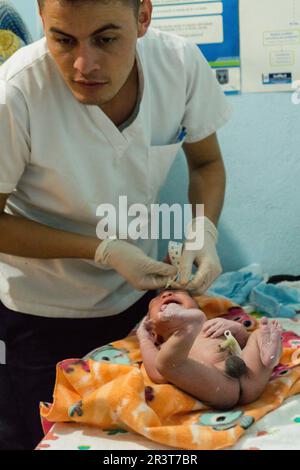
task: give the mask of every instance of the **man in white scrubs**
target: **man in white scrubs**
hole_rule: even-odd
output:
[[[40,0],[39,4],[46,37],[19,51],[0,68],[0,321],[0,339],[6,343],[7,363],[0,371],[0,448],[33,448],[42,436],[39,422],[38,401],[51,401],[56,362],[68,357],[81,357],[93,348],[126,335],[146,312],[149,301],[177,270],[169,264],[157,261],[157,242],[151,239],[121,240],[116,226],[117,239],[100,240],[97,236],[97,206],[110,203],[118,211],[120,196],[126,196],[128,206],[137,203],[149,207],[156,201],[158,193],[179,150],[183,145],[190,173],[189,197],[194,211],[197,203],[205,204],[204,245],[201,250],[184,250],[180,266],[181,284],[194,293],[204,292],[221,271],[216,245],[217,234],[216,225],[223,205],[225,182],[225,171],[215,131],[229,118],[229,109],[221,89],[197,46],[181,38],[149,28],[152,9],[151,0]],[[193,263],[199,267],[194,279],[189,281]]]

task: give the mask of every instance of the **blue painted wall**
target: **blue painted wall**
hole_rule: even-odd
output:
[[[224,270],[234,270],[253,262],[260,263],[265,271],[271,274],[280,273],[300,274],[300,105],[292,105],[290,93],[274,94],[246,94],[228,97],[234,109],[234,113],[231,120],[219,133],[219,138],[227,171],[227,190],[224,208],[219,225],[219,250]],[[181,153],[177,159],[169,175],[161,194],[161,201],[187,203],[187,171],[184,157]],[[166,251],[166,242],[162,242],[160,249],[160,257]]]
[[[271,274],[278,273],[300,274],[300,105],[292,105],[290,93],[281,94],[251,94],[232,97],[228,98],[233,106],[234,114],[231,121],[220,131],[219,136],[227,171],[227,191],[224,209],[219,226],[220,233],[219,249],[224,270],[236,269],[252,262],[261,263],[265,271]],[[161,202],[174,202],[187,203],[187,170],[184,157],[181,153],[176,160],[161,194]],[[36,11],[36,0],[11,0],[22,15],[35,39],[39,37],[40,31]],[[167,244],[164,240],[160,244],[160,258],[165,254]]]
[[[31,34],[34,39],[38,39],[38,29],[37,2],[36,0],[9,0],[17,9],[22,16],[22,17],[30,31]]]

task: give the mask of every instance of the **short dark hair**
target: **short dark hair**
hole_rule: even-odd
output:
[[[138,13],[141,1],[142,0],[118,0],[127,5],[128,5],[132,6],[134,9],[136,14]],[[79,3],[97,2],[108,3],[111,1],[109,0],[59,0],[63,3],[72,3],[74,4]],[[38,2],[41,8],[43,8],[44,5],[46,0],[38,0]]]

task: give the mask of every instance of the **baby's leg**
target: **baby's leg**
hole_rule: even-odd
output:
[[[191,308],[187,309],[175,303],[171,303],[164,306],[162,306],[166,308],[160,312],[159,324],[163,325],[172,331],[175,331],[183,328],[190,324],[192,324],[199,329],[198,327],[202,327],[204,322],[207,320],[204,312],[197,308]]]
[[[162,344],[160,352],[160,358],[163,358],[165,364],[180,365],[187,357],[194,342],[201,330],[206,318],[205,314],[200,309],[184,309],[176,304],[169,304],[164,311],[161,312],[159,321],[157,326],[164,329],[168,334],[168,339]]]
[[[198,312],[198,316],[193,319],[192,314],[189,323],[184,322],[180,329],[174,332],[165,343],[163,343],[156,359],[156,367],[159,372],[163,376],[170,382],[187,393],[215,408],[224,409],[232,408],[238,402],[240,387],[238,381],[225,376],[222,372],[213,366],[190,359],[188,356],[190,350],[201,329],[206,318],[203,313],[201,321],[201,312]],[[178,316],[176,321],[180,322]]]
[[[241,388],[241,396],[238,404],[247,404],[252,402],[259,398],[268,383],[274,367],[278,364],[282,350],[281,341],[281,337],[282,329],[279,323],[276,321],[269,322],[267,318],[263,317],[260,323],[260,328],[251,335],[246,346],[242,352],[242,356],[247,366],[247,371],[246,375],[242,376],[240,380]]]

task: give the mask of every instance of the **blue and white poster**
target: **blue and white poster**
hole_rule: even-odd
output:
[[[183,36],[197,44],[214,70],[219,81],[227,93],[236,93],[240,91],[241,85],[239,37],[239,21],[238,0],[224,0],[220,1],[212,0],[155,0],[152,2],[154,7],[153,12],[152,26],[156,28]]]

